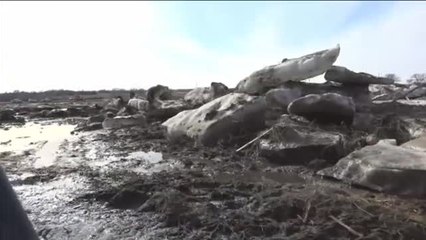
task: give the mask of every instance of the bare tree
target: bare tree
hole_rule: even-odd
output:
[[[388,73],[387,75],[386,73],[384,77],[390,79],[394,80],[395,84],[396,83],[401,81],[400,77],[393,73]]]
[[[426,73],[417,73],[415,74],[414,74],[410,77],[411,78],[406,81],[411,84],[415,84],[426,83]]]

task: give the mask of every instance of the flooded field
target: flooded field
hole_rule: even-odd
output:
[[[425,239],[422,201],[418,200],[401,200],[396,197],[350,188],[345,185],[324,180],[314,175],[312,170],[303,167],[291,166],[284,167],[271,164],[256,155],[255,148],[244,154],[236,154],[237,145],[208,148],[199,147],[191,143],[171,144],[165,139],[158,124],[114,130],[99,130],[87,132],[73,132],[77,124],[62,119],[29,121],[24,125],[11,125],[0,130],[0,160],[40,238],[45,239],[270,239],[331,239],[325,236],[338,236],[342,239],[360,239],[330,218],[330,216],[338,216],[367,239]]]

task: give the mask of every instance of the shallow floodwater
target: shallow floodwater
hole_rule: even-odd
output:
[[[0,129],[0,152],[13,152],[16,154],[22,154],[28,151],[35,150],[34,163],[34,167],[38,168],[50,166],[55,162],[57,155],[57,151],[64,140],[69,140],[74,136],[70,134],[76,125],[53,123],[45,124],[30,122],[20,127],[12,127],[8,130]]]

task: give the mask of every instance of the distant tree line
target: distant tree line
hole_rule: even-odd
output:
[[[415,84],[426,83],[426,73],[418,73],[411,75],[411,77],[405,81],[410,84]],[[394,80],[397,83],[401,82],[401,78],[395,74],[391,73],[387,74],[385,74],[384,78],[389,78]]]
[[[51,90],[39,92],[34,92],[19,91],[17,90],[12,92],[0,93],[0,102],[8,102],[13,100],[18,99],[22,101],[27,101],[31,99],[37,101],[41,101],[47,99],[62,99],[72,97],[99,97],[106,98],[116,96],[120,96],[127,97],[130,91],[134,92],[140,96],[144,96],[147,92],[143,89],[129,89],[131,90],[120,89],[115,89],[109,90],[87,91],[57,90]],[[410,84],[419,84],[423,83],[426,84],[426,73],[415,73],[411,77],[405,81]],[[400,77],[393,73],[389,73],[384,75],[385,78],[389,78],[395,80],[396,83],[400,83],[402,82]]]
[[[418,74],[414,74],[410,77],[411,78],[407,80],[407,82],[412,84],[421,83],[426,83],[426,73],[416,73]]]
[[[116,96],[121,96],[126,97],[129,93],[129,91],[133,91],[141,95],[145,94],[145,90],[141,89],[133,89],[129,90],[121,89],[114,89],[112,90],[86,91],[59,90],[51,90],[39,92],[33,92],[19,91],[17,90],[12,92],[0,93],[0,102],[8,102],[13,100],[18,99],[22,101],[26,101],[30,100],[41,101],[47,99],[55,100],[56,99],[67,99],[71,97],[80,97],[84,98],[93,97],[103,97],[101,98]]]

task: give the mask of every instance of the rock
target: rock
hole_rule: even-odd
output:
[[[325,131],[318,128],[310,127],[307,122],[303,122],[291,120],[286,116],[283,117],[287,120],[281,122],[274,126],[272,131],[266,139],[262,139],[259,144],[260,150],[260,155],[275,163],[286,165],[306,165],[313,160],[318,159],[322,159],[332,163],[336,162],[341,157],[345,155],[344,146],[344,139],[342,135],[337,132]]]
[[[268,108],[266,114],[266,124],[268,127],[273,126],[282,115],[288,113],[287,108],[290,103],[296,99],[300,98],[302,95],[302,88],[289,88],[283,87],[281,88],[273,89],[269,91],[265,94],[265,98],[266,102]]]
[[[210,101],[211,97],[211,93],[210,88],[206,88],[202,87],[200,88],[196,88],[187,93],[184,97],[184,100],[190,104],[196,106],[201,105]]]
[[[422,122],[420,119],[416,119],[404,118],[398,116],[398,115],[391,114],[384,117],[381,121],[380,125],[376,127],[376,129],[374,132],[375,137],[379,140],[382,139],[396,139],[398,145],[399,145],[416,138],[424,134],[425,132],[426,120]]]
[[[414,118],[426,118],[426,100],[398,100],[396,101],[374,101],[370,109],[373,114],[396,114],[400,116],[408,116]]]
[[[139,111],[138,109],[131,107],[127,105],[125,106],[121,109],[118,111],[116,115],[119,116],[123,116],[134,115],[140,113],[145,113],[145,111]]]
[[[302,93],[301,89],[297,88],[276,88],[278,89],[273,89],[269,91],[265,94],[265,99],[267,104],[269,108],[275,109],[276,108],[281,109],[287,112],[287,108],[290,103],[299,98],[302,97]]]
[[[132,108],[142,112],[144,112],[148,111],[149,107],[149,103],[148,101],[143,99],[138,99],[134,98],[129,100],[127,105]]]
[[[86,123],[88,124],[82,126],[75,129],[75,131],[90,131],[99,130],[103,128],[102,122],[94,122],[90,123]]]
[[[50,111],[46,114],[46,117],[51,118],[63,118],[68,117],[68,114],[67,109],[54,109]]]
[[[381,139],[383,140],[379,140],[378,143],[381,144],[387,144],[395,146],[397,146],[397,142],[396,139]]]
[[[416,197],[426,197],[426,153],[402,147],[392,145],[385,142],[380,142],[372,146],[367,146],[350,154],[338,162],[335,166],[321,170],[318,174],[331,177],[352,184],[369,188],[377,191]]]
[[[147,90],[147,100],[152,107],[157,107],[157,104],[163,100],[167,100],[171,99],[172,95],[171,90],[166,86],[161,85],[157,85],[153,87],[152,87]]]
[[[333,66],[327,70],[325,75],[324,78],[329,81],[340,82],[340,83],[349,84],[358,84],[362,85],[375,84],[393,84],[395,80],[387,78],[376,77],[370,74],[364,73],[356,73],[344,67],[338,66]]]
[[[25,119],[22,117],[20,117],[16,116],[16,112],[14,110],[10,109],[2,109],[4,110],[0,110],[0,123],[3,122],[8,122],[21,123],[25,123]]]
[[[5,109],[0,111],[0,120],[1,122],[14,121],[16,120],[15,115],[15,111],[11,109]]]
[[[190,138],[195,139],[199,142],[205,145],[213,145],[219,140],[230,136],[237,135],[242,132],[249,131],[256,131],[264,128],[264,115],[266,108],[265,100],[261,97],[256,97],[241,93],[230,93],[203,105],[197,109],[184,111],[169,119],[161,125],[167,127],[167,134],[170,140],[176,140],[186,136]]]
[[[371,92],[373,96],[374,94],[373,100],[377,101],[396,100],[402,99],[406,100],[419,99],[423,99],[426,95],[426,87],[419,85],[414,84],[410,85],[398,84],[398,86],[394,85],[374,85],[369,87]]]
[[[37,107],[36,109],[32,109],[33,112],[35,110],[39,112],[35,112],[31,113],[29,115],[30,118],[60,118],[73,117],[80,116],[84,117],[88,115],[88,114],[85,109],[84,109],[80,107],[73,107],[58,109],[53,108],[41,106],[42,107]]]
[[[402,89],[402,86],[396,86],[395,84],[389,85],[374,84],[370,84],[368,87],[370,92],[375,96],[377,96],[382,94],[389,95],[387,94],[392,94]],[[408,85],[404,85],[404,88],[408,88],[409,87]]]
[[[212,100],[225,95],[229,93],[230,91],[228,87],[224,84],[219,82],[212,82],[210,88],[212,97],[211,101]]]
[[[354,115],[354,119],[352,125],[352,129],[357,130],[368,132],[372,132],[376,129],[378,120],[378,117],[373,114],[369,113],[362,113],[356,112]]]
[[[419,151],[426,152],[426,135],[424,134],[419,137],[413,140],[407,142],[401,145],[401,147],[402,147]]]
[[[184,100],[190,104],[196,106],[198,106],[206,103],[217,98],[227,94],[230,92],[227,86],[221,83],[217,82],[212,82],[210,87],[208,88],[196,88],[187,93],[184,97]]]
[[[356,112],[369,112],[372,104],[372,102],[368,86],[360,85],[345,85],[338,83],[329,82],[325,83],[317,83],[295,82],[287,82],[280,86],[281,88],[294,90],[295,91],[301,92],[301,96],[305,96],[311,94],[315,94],[336,93],[348,97],[352,98],[356,106]]]
[[[88,122],[89,123],[103,122],[105,119],[105,118],[104,114],[99,114],[97,115],[96,115],[89,117]]]
[[[147,113],[147,117],[148,121],[152,122],[153,121],[160,121],[162,122],[168,119],[185,110],[189,110],[189,107],[185,102],[177,100],[167,100],[159,102],[158,108],[150,109]]]
[[[50,111],[56,108],[53,107],[48,105],[40,105],[36,107],[35,111],[41,111],[46,110]]]
[[[24,117],[20,117],[16,116],[15,118],[15,122],[18,123],[25,123],[25,118]]]
[[[68,107],[66,111],[67,112],[67,116],[70,117],[74,117],[79,116],[84,117],[88,115],[86,111],[82,108],[76,107]]]
[[[138,115],[124,116],[119,116],[112,118],[109,116],[104,120],[102,124],[103,128],[108,129],[115,129],[127,127],[138,126],[145,126],[146,124],[146,117],[142,114],[136,114]]]
[[[415,99],[420,98],[426,96],[426,88],[424,87],[418,87],[420,88],[412,89],[413,91],[407,94],[406,97],[409,99]]]
[[[311,94],[318,94],[333,93],[352,98],[355,104],[355,110],[357,114],[369,114],[372,103],[368,87],[369,86],[357,85],[352,86],[328,82],[324,84],[299,82],[286,82],[279,88],[271,90],[265,94],[268,107],[267,120],[273,122],[283,114],[288,113],[287,108],[290,103],[297,98]],[[361,126],[362,122],[357,121],[357,123],[360,128],[367,129],[372,128],[368,126]],[[353,120],[363,120],[358,118]]]
[[[116,113],[126,105],[124,102],[123,98],[119,96],[119,97],[114,98],[108,103],[104,106],[102,112],[108,112],[110,111]]]
[[[0,141],[0,145],[6,145],[11,143],[13,141],[11,140],[7,140],[9,141],[1,142]]]
[[[378,143],[379,141],[378,137],[375,134],[371,134],[367,136],[365,140],[366,141],[366,145],[374,145]]]
[[[296,100],[291,103],[288,107],[288,113],[305,117],[310,120],[315,120],[322,123],[332,123],[341,124],[339,123],[344,122],[349,125],[352,124],[355,112],[355,105],[352,98],[339,95],[339,94],[334,93],[321,94],[323,95],[313,94],[307,95]]]
[[[41,110],[41,111],[34,113],[30,114],[29,118],[30,117],[31,118],[43,118],[47,117],[48,113],[52,110]]]
[[[241,81],[237,86],[237,91],[240,92],[250,94],[262,94],[273,88],[275,88],[288,81],[299,81],[314,77],[323,73],[331,67],[339,55],[340,51],[340,47],[338,44],[336,47],[329,49],[317,52],[297,58],[287,60],[279,64],[266,67],[253,73],[248,77]]]

